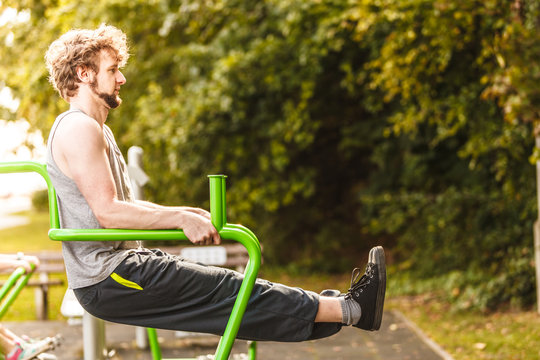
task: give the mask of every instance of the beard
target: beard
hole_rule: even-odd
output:
[[[116,108],[122,103],[122,99],[114,93],[114,91],[110,94],[103,92],[99,92],[98,89],[97,81],[95,78],[94,81],[92,81],[90,85],[93,92],[99,97],[105,101],[108,106],[112,109]]]

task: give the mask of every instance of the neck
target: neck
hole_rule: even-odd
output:
[[[68,102],[70,103],[70,109],[78,109],[82,111],[87,115],[91,117],[97,121],[101,127],[106,122],[109,111],[109,109],[100,102],[96,101],[93,96],[84,96],[84,90],[80,87],[78,94],[75,96],[70,98]]]

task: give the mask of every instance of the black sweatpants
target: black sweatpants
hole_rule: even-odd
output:
[[[222,335],[224,331],[243,279],[243,274],[227,269],[195,263],[159,250],[134,253],[124,260],[106,280],[91,286],[74,290],[76,296],[85,310],[96,317],[113,322],[164,329],[190,331]],[[294,342],[316,339],[333,335],[341,329],[341,323],[314,323],[320,297],[315,293],[258,279],[251,294],[237,337],[248,340]]]

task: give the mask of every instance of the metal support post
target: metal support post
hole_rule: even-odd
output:
[[[535,254],[536,274],[536,279],[537,299],[537,311],[540,315],[540,220],[537,220],[534,224],[534,250]]]
[[[535,255],[536,277],[537,301],[537,311],[540,315],[540,160],[537,160],[536,164],[537,180],[537,194],[538,218],[534,225],[534,249]],[[536,144],[536,148],[540,150],[540,136],[537,136],[535,140]]]
[[[138,200],[144,200],[143,186],[150,180],[142,167],[142,163],[143,149],[137,146],[133,146],[128,149],[128,171],[131,181],[134,198]],[[136,344],[139,349],[147,349],[149,345],[148,340],[148,336],[146,328],[140,327],[136,327]]]
[[[83,315],[83,338],[84,356],[84,360],[106,360],[105,339],[105,326],[104,321],[93,316],[85,311]]]
[[[144,200],[143,188],[145,184],[149,181],[149,177],[147,175],[144,171],[142,165],[143,149],[137,146],[133,146],[128,149],[128,171],[135,199],[140,200]]]

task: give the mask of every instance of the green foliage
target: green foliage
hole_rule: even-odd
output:
[[[535,302],[535,285],[529,280],[535,277],[534,261],[532,252],[527,248],[512,248],[506,251],[500,251],[492,253],[493,262],[488,266],[480,267],[469,267],[463,270],[451,270],[426,279],[416,278],[411,273],[394,270],[396,273],[392,275],[389,287],[393,296],[400,295],[416,295],[430,293],[441,301],[452,304],[454,311],[469,310],[473,309],[483,313],[490,312],[502,307],[513,309],[530,308]]]
[[[420,193],[404,194],[393,194],[389,193],[375,197],[363,197],[362,201],[365,206],[366,218],[370,220],[366,232],[399,234],[400,241],[394,247],[395,255],[406,261],[401,265],[403,270],[412,268],[416,269],[421,277],[443,274],[456,269],[463,270],[489,267],[494,261],[493,254],[506,250],[509,244],[529,245],[532,222],[523,216],[527,209],[523,209],[519,202],[504,202],[494,194],[490,196],[470,190],[466,192],[453,188],[449,188],[443,192],[431,197]],[[474,254],[474,256],[464,256],[464,254]]]
[[[491,74],[489,80],[490,85],[486,89],[484,97],[497,99],[500,106],[503,111],[505,120],[512,123],[521,122],[533,123],[537,128],[540,115],[538,104],[540,100],[540,68],[538,64],[540,53],[540,42],[538,38],[538,30],[540,26],[540,7],[537,1],[515,1],[514,8],[514,21],[506,25],[505,30],[495,37],[493,46],[498,65],[498,69]]]
[[[534,168],[527,162],[533,150],[533,129],[538,119],[539,50],[538,7],[535,1],[340,0],[292,1],[269,0],[254,2],[236,0],[182,1],[85,1],[73,2],[30,0],[22,2],[5,1],[0,8],[15,7],[30,14],[28,22],[10,23],[0,30],[2,57],[0,61],[0,83],[10,87],[21,102],[17,116],[29,119],[34,125],[47,130],[58,113],[65,108],[47,83],[42,57],[49,43],[71,27],[94,27],[103,21],[123,28],[131,42],[131,58],[124,72],[128,81],[122,90],[125,105],[111,113],[110,123],[122,148],[137,144],[145,149],[145,168],[153,179],[147,190],[150,200],[172,204],[207,205],[207,173],[227,173],[229,219],[252,227],[265,245],[265,260],[330,271],[348,268],[374,243],[384,243],[403,267],[424,277],[484,267],[494,278],[498,273],[492,254],[532,247],[531,225],[535,215]],[[12,32],[13,42],[5,42]]]
[[[31,202],[32,200],[32,206],[35,211],[42,212],[48,212],[49,208],[48,197],[48,191],[46,190],[38,190],[40,191],[35,191],[32,195]]]

